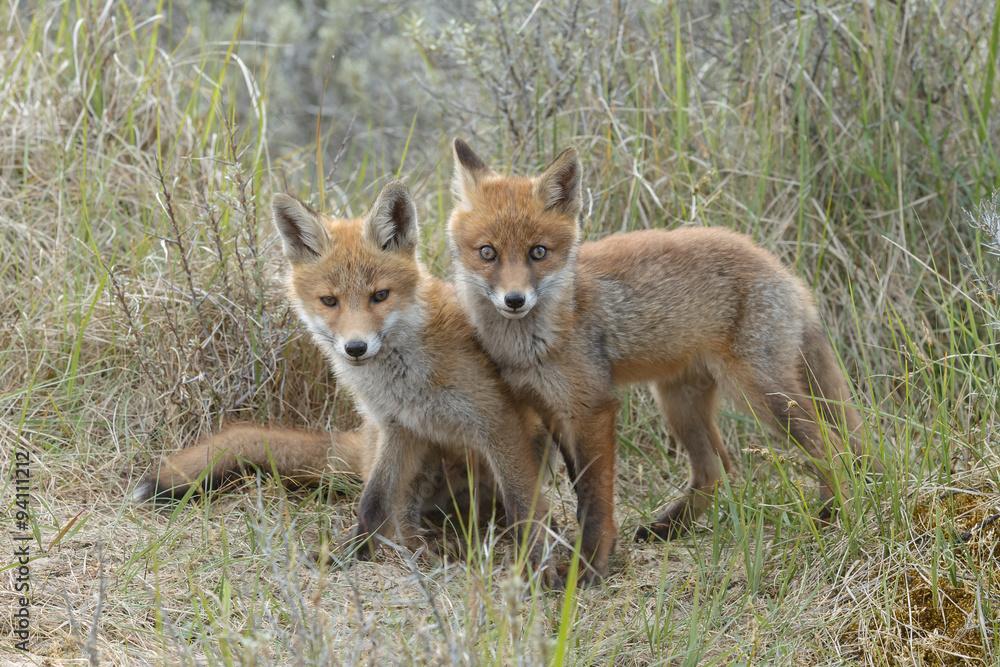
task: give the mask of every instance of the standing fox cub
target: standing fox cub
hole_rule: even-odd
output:
[[[616,538],[614,511],[615,425],[618,409],[612,388],[625,383],[649,383],[670,428],[689,456],[690,477],[683,496],[669,504],[649,527],[640,528],[635,538],[664,537],[685,531],[710,503],[710,497],[730,462],[715,421],[720,389],[806,452],[818,472],[824,515],[828,513],[839,483],[829,461],[842,455],[842,440],[821,430],[816,419],[821,415],[860,451],[854,435],[861,427],[860,413],[846,403],[851,395],[807,288],[772,256],[743,235],[717,228],[639,231],[581,244],[580,231],[582,165],[574,149],[565,150],[538,178],[497,175],[462,140],[454,140],[456,202],[448,226],[460,297],[484,348],[519,401],[534,406],[558,440],[577,491],[582,553],[596,575],[604,575]]]
[[[538,491],[542,465],[532,434],[524,426],[538,421],[534,414],[517,406],[492,363],[474,340],[473,332],[450,285],[432,278],[418,261],[416,251],[419,238],[415,205],[402,182],[386,184],[370,210],[360,219],[342,220],[323,217],[289,196],[278,194],[272,199],[273,215],[291,268],[287,290],[295,310],[330,363],[339,383],[350,391],[366,424],[358,433],[336,435],[336,441],[313,434],[298,439],[282,431],[272,450],[287,472],[325,468],[331,456],[346,459],[347,466],[367,478],[359,508],[356,541],[360,543],[379,534],[392,533],[400,519],[408,526],[416,524],[420,503],[414,502],[421,477],[440,460],[460,459],[468,447],[486,462],[496,479],[509,525],[527,528],[531,563],[541,567],[544,545],[538,534],[549,509]],[[252,461],[266,467],[265,434],[249,434],[239,442],[253,454]],[[215,446],[224,444],[218,435],[188,456],[195,462],[184,474],[204,469]],[[184,480],[167,464],[162,475],[143,485],[143,491],[176,486]],[[221,472],[234,463],[227,451],[220,460]],[[376,545],[370,539],[357,556],[365,558]],[[544,574],[552,582],[551,569]]]

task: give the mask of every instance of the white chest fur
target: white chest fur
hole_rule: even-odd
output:
[[[552,358],[558,348],[561,331],[549,305],[541,302],[524,318],[515,320],[506,318],[499,313],[490,301],[470,286],[463,295],[467,303],[471,303],[470,318],[485,351],[497,366],[505,382],[516,392],[526,391],[541,398],[552,411],[562,414],[570,414],[572,401],[571,386],[562,367]]]
[[[422,320],[409,319],[400,323],[392,334],[386,336],[378,355],[363,364],[353,364],[339,355],[329,356],[338,379],[355,397],[360,412],[376,423],[385,426],[392,424],[400,426],[422,438],[443,444],[475,445],[482,440],[484,415],[478,413],[471,398],[456,387],[448,385],[433,385],[434,371],[431,359],[424,346],[425,329]]]

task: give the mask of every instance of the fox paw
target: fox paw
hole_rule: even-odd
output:
[[[550,565],[545,567],[540,574],[542,586],[546,589],[552,591],[560,592],[565,590],[567,579],[565,571],[561,568],[556,568]]]
[[[440,541],[424,535],[415,534],[406,536],[403,541],[403,546],[413,554],[433,564],[441,562],[447,554],[447,547]]]
[[[647,526],[640,526],[635,533],[634,542],[648,542],[658,539],[664,541],[668,541],[675,538],[687,535],[690,531],[689,526],[679,521],[672,521],[662,522],[658,521],[652,523]]]
[[[603,575],[598,572],[593,568],[582,562],[580,562],[577,577],[577,588],[586,588],[599,585],[604,581]],[[560,591],[564,590],[565,586],[569,579],[569,571],[570,565],[567,563],[559,565],[553,573],[553,585],[545,584],[549,589]]]

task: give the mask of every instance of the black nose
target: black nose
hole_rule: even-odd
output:
[[[367,350],[367,344],[363,341],[350,341],[345,344],[344,349],[347,354],[355,358],[359,358],[365,354]]]
[[[515,310],[521,307],[525,304],[525,298],[523,294],[519,292],[511,292],[505,295],[504,301],[507,306],[512,309]]]

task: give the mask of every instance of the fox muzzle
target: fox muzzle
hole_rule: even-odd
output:
[[[525,305],[526,300],[524,295],[519,291],[513,291],[507,293],[504,298],[504,302],[507,307],[514,311],[515,311]]]
[[[366,342],[361,340],[350,340],[344,344],[344,350],[347,355],[356,359],[361,357],[368,351],[368,346]]]

